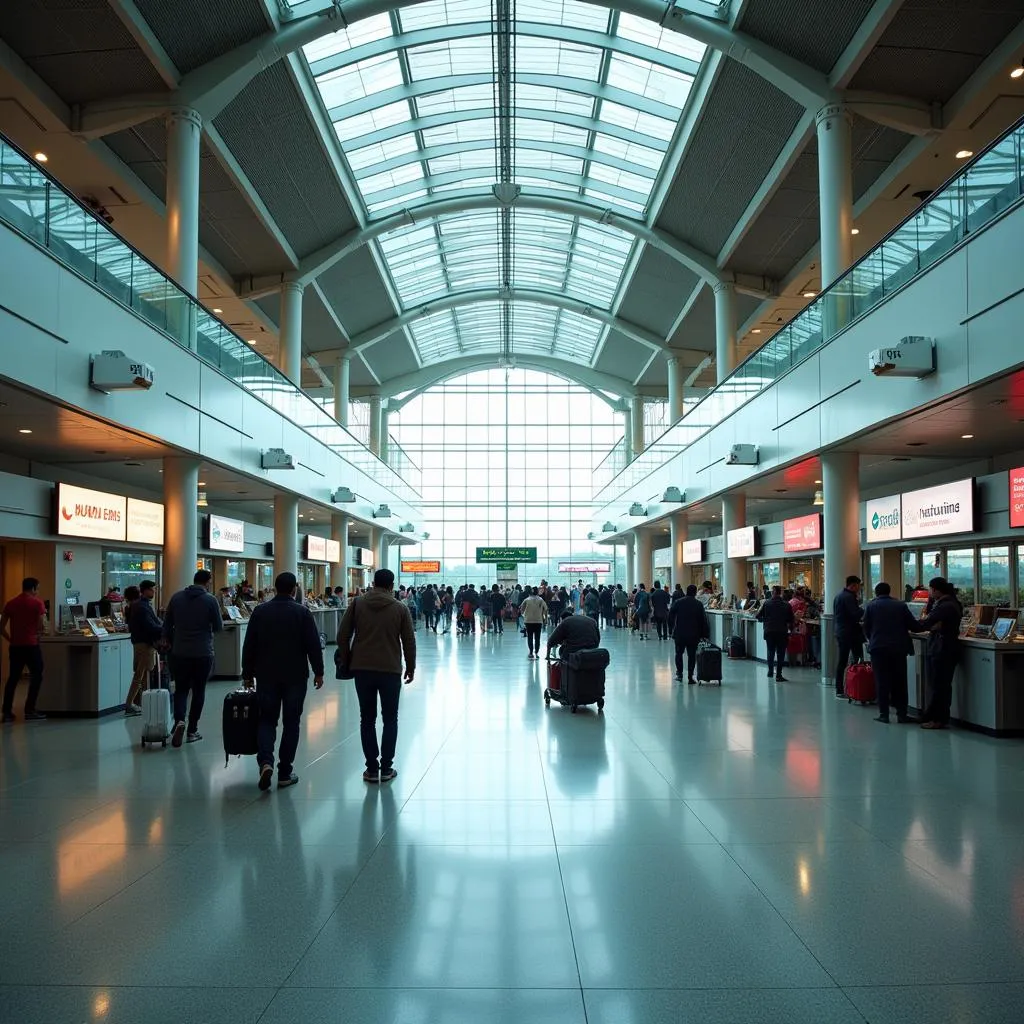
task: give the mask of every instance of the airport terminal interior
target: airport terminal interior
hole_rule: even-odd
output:
[[[0,1022],[126,1024],[555,1024],[1019,1024],[1024,1007],[1024,0],[12,0],[0,8],[0,871]],[[255,742],[280,689],[286,713],[305,694],[294,762],[257,760]],[[308,679],[274,676],[286,644],[266,625],[277,611],[311,623]],[[399,692],[397,749],[373,751],[362,694]],[[187,602],[211,610],[197,634],[181,624]]]

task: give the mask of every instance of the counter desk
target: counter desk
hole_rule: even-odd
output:
[[[962,641],[962,655],[954,677],[950,719],[956,724],[998,736],[1024,736],[1024,644],[967,638]],[[927,705],[927,689],[924,651],[925,635],[913,636],[914,656],[908,659],[908,678],[909,700],[912,710],[919,712]]]
[[[318,609],[310,609],[319,632],[324,633],[328,645],[336,644],[338,630],[343,612],[340,608],[327,607]]]
[[[215,680],[236,680],[242,678],[242,649],[247,628],[247,620],[225,622],[222,631],[214,634],[214,668],[211,678]]]
[[[111,634],[99,637],[87,637],[80,634],[44,636],[40,640],[44,663],[43,684],[39,699],[40,707],[47,715],[55,717],[95,717],[123,710],[133,675],[133,648],[129,634]]]

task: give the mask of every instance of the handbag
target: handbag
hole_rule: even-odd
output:
[[[354,678],[354,673],[350,666],[356,631],[357,599],[353,599],[352,609],[353,613],[353,628],[347,649],[338,646],[334,652],[335,672],[335,678],[339,680],[345,680]]]

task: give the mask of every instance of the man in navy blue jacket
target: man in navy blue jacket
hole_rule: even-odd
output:
[[[892,598],[890,584],[881,581],[875,588],[875,598],[865,609],[863,625],[876,684],[879,713],[877,721],[889,723],[890,700],[896,709],[898,723],[909,723],[908,707],[907,657],[911,652],[910,633],[918,630],[919,626],[906,604]]]
[[[242,655],[243,681],[250,688],[255,677],[260,710],[257,763],[259,768],[259,790],[270,789],[274,767],[274,750],[278,717],[283,714],[282,734],[278,757],[278,789],[293,785],[299,780],[292,770],[299,740],[300,720],[307,689],[309,669],[312,665],[315,689],[323,687],[324,663],[319,633],[310,611],[294,600],[298,581],[293,573],[283,572],[275,580],[276,597],[254,609],[249,620]]]
[[[859,577],[853,575],[846,578],[846,586],[833,600],[834,629],[838,652],[835,682],[835,694],[836,698],[845,697],[844,683],[846,669],[852,657],[855,664],[863,660],[863,646],[864,636],[861,624],[863,613],[858,601],[858,596],[862,582]]]

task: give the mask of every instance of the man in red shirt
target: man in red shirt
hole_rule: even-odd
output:
[[[39,640],[45,625],[46,607],[38,595],[39,579],[27,578],[23,580],[21,594],[7,602],[0,617],[0,633],[9,645],[9,674],[3,697],[2,722],[14,722],[13,704],[14,694],[23,671],[27,666],[30,676],[30,684],[25,706],[25,721],[44,720],[46,716],[36,711],[36,703],[42,683],[43,659]]]

